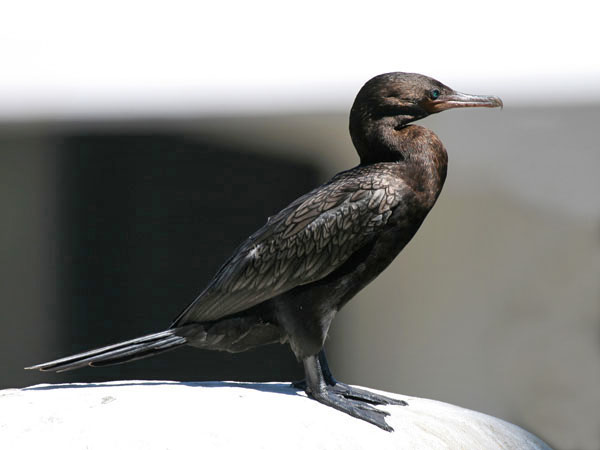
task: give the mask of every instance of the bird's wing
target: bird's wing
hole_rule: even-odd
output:
[[[340,173],[328,183],[299,198],[278,214],[270,218],[264,226],[246,240],[220,269],[207,287],[199,296],[173,323],[178,326],[191,322],[211,321],[242,311],[295,287],[321,279],[343,264],[351,254],[367,243],[388,222],[393,210],[407,193],[407,186],[394,176],[380,173],[376,176],[360,167]]]

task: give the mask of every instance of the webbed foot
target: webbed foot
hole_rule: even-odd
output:
[[[354,387],[335,380],[335,384],[328,386],[332,391],[346,398],[354,400],[367,402],[374,405],[389,405],[408,406],[408,403],[405,401],[378,394],[362,389]],[[299,380],[291,383],[292,387],[299,390],[306,391],[307,384],[305,380]]]
[[[377,426],[386,431],[390,432],[394,429],[386,423],[385,418],[390,413],[378,409],[373,405],[396,405],[407,406],[406,402],[358,388],[353,387],[335,380],[330,371],[323,350],[317,355],[303,359],[306,379],[292,383],[293,388],[304,390],[309,397],[321,403]]]
[[[346,397],[342,394],[338,393],[333,387],[325,386],[324,388],[316,392],[307,391],[307,395],[317,401],[321,403],[346,413],[356,418],[363,420],[389,432],[393,431],[392,427],[386,423],[385,418],[390,413],[378,409],[364,401],[351,399]]]
[[[331,387],[333,391],[349,399],[367,402],[376,405],[390,405],[407,406],[408,403],[402,400],[396,399],[362,389],[350,386],[340,382],[336,382],[336,384]]]

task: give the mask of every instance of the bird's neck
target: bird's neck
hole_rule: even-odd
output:
[[[360,133],[352,134],[353,141],[361,160],[361,165],[365,165],[384,162],[397,162],[402,167],[402,171],[410,174],[409,178],[414,185],[413,189],[418,191],[429,192],[437,198],[446,177],[447,163],[447,153],[440,139],[429,129],[416,125],[397,125],[393,118],[384,118],[367,127]]]
[[[396,129],[398,122],[395,117],[386,117],[374,119],[366,114],[362,115],[357,113],[351,114],[350,121],[350,134],[354,145],[360,158],[362,165],[380,162],[391,162],[403,160],[403,156],[398,145],[398,138]]]
[[[410,174],[410,178],[413,184],[413,189],[426,195],[433,203],[437,199],[446,178],[448,158],[446,150],[441,141],[434,132],[424,127],[416,125],[411,125],[402,128],[397,131],[399,144],[402,148],[402,152],[404,156],[405,171]]]

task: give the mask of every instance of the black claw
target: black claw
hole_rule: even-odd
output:
[[[343,383],[337,382],[332,388],[337,393],[347,398],[367,402],[376,405],[390,405],[405,406],[409,405],[405,401],[396,399],[350,386]]]
[[[336,392],[334,388],[330,386],[326,386],[323,390],[315,393],[311,392],[307,392],[308,396],[321,403],[346,413],[356,418],[363,420],[389,432],[393,431],[393,428],[386,423],[385,419],[390,413],[386,411],[382,411],[363,401],[346,397]]]

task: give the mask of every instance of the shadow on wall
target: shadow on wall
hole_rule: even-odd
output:
[[[28,321],[27,310],[44,307],[52,314],[38,319],[52,324],[39,324],[51,338],[35,333],[26,335],[30,345],[27,354],[15,352],[8,340],[4,351],[5,365],[0,383],[4,387],[24,386],[37,382],[98,381],[120,379],[133,379],[282,381],[301,378],[301,369],[287,346],[270,346],[236,355],[185,348],[153,358],[123,365],[96,369],[88,368],[58,375],[23,372],[22,366],[48,360],[166,328],[175,317],[200,292],[220,266],[247,236],[264,224],[266,218],[285,206],[289,201],[317,185],[318,173],[315,167],[253,152],[248,149],[237,149],[215,142],[162,134],[133,135],[88,134],[80,133],[54,139],[59,143],[55,151],[57,200],[55,232],[44,236],[53,243],[53,264],[45,269],[55,271],[57,293],[36,298],[25,298],[18,304],[3,304],[4,312],[20,318],[20,324],[8,323],[4,327],[35,327],[39,325]],[[22,283],[36,283],[35,274],[8,282],[15,292]]]

